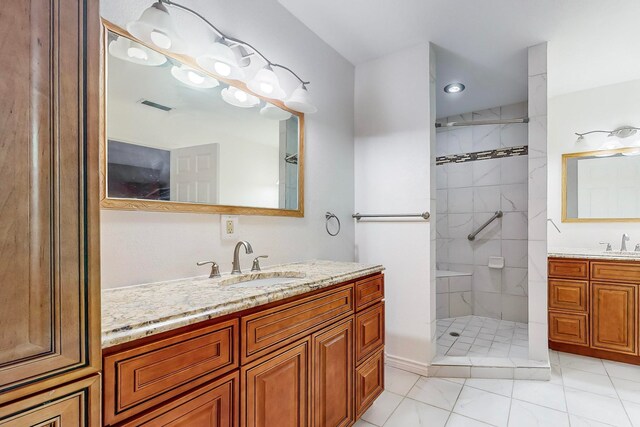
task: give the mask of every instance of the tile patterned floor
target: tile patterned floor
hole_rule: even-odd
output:
[[[439,356],[504,357],[524,359],[528,358],[528,324],[476,316],[464,316],[455,318],[441,319],[437,320],[437,350]],[[459,334],[458,338],[451,335],[451,333]]]
[[[552,381],[542,381],[491,379],[428,378],[387,366],[385,372],[385,390],[354,427],[483,427],[490,426],[527,427],[531,426],[562,427],[640,426],[640,366],[631,365],[564,353],[550,351],[552,370]]]

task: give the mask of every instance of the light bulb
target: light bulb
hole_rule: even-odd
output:
[[[263,82],[261,83],[260,84],[260,89],[263,93],[267,94],[271,94],[273,92],[274,88],[274,86],[268,83]]]
[[[170,38],[165,34],[159,31],[155,30],[151,31],[150,36],[152,42],[159,47],[163,49],[167,49],[171,48],[172,42]]]
[[[127,49],[127,53],[128,57],[146,61],[148,58],[148,56],[146,52],[140,48],[136,47],[130,47]]]
[[[236,90],[238,91],[235,91],[234,96],[238,101],[242,103],[246,102],[248,97],[246,93],[240,90]]]
[[[189,71],[188,70],[187,75],[190,81],[197,85],[199,85],[203,83],[205,79],[205,77],[193,71]]]
[[[230,66],[228,64],[221,62],[217,61],[219,62],[215,62],[214,67],[215,72],[220,75],[226,77],[230,75],[232,70]]]

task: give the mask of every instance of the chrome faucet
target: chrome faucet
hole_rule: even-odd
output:
[[[209,278],[214,278],[221,277],[218,264],[214,261],[200,261],[202,262],[197,262],[197,265],[200,266],[208,264],[212,264],[211,272]]]
[[[628,234],[624,233],[622,236],[621,248],[620,251],[623,252],[627,251],[626,244],[626,242],[630,240],[630,238]]]
[[[241,247],[244,246],[246,254],[252,254],[253,250],[251,244],[246,241],[241,241],[236,244],[234,251],[233,265],[231,274],[242,274],[241,267],[240,269],[239,252]]]

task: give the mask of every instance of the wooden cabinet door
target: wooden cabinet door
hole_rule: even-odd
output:
[[[384,345],[385,333],[384,302],[381,302],[363,311],[356,314],[355,319],[355,353],[358,364],[365,358],[374,352],[378,350]]]
[[[313,368],[312,381],[312,389],[313,427],[343,427],[351,425],[354,419],[353,383],[354,379],[353,326],[354,321],[352,317],[343,322],[316,334],[312,337],[312,364]]]
[[[100,376],[95,376],[61,387],[0,407],[0,427],[94,427],[100,426]]]
[[[36,1],[21,0],[3,3],[0,15],[0,52],[5,59],[0,80],[0,223],[0,394],[0,403],[18,397],[14,389],[52,375],[99,364],[99,306],[89,293],[90,282],[95,296],[99,298],[97,255],[88,263],[88,252],[96,249],[97,227],[89,234],[89,224],[98,219],[97,161],[93,153],[86,152],[97,147],[97,82],[88,78],[84,70],[90,70],[96,78],[99,56],[97,1],[60,0]],[[89,334],[88,318],[94,315],[95,321]],[[90,53],[91,60],[82,56],[85,47]],[[88,179],[84,172],[85,164],[93,177]],[[92,45],[85,46],[86,37],[92,37]],[[98,369],[84,369],[84,375]]]
[[[376,398],[384,391],[384,361],[383,350],[381,350],[370,357],[357,367],[356,372],[356,416],[358,417],[364,413],[371,405]]]
[[[241,369],[243,397],[241,413],[243,427],[305,427],[309,425],[309,406],[310,390],[309,371],[310,337],[281,350],[268,355]]]
[[[591,346],[598,349],[635,354],[637,350],[636,337],[638,316],[637,311],[637,285],[610,284],[591,282]]]
[[[161,407],[133,420],[120,424],[121,427],[238,427],[239,411],[239,375],[237,371],[218,380],[208,384],[169,402]]]

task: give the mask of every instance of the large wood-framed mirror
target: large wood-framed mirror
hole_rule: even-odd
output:
[[[640,222],[640,148],[634,147],[607,151],[598,151],[564,154],[562,164],[562,222]]]
[[[226,79],[205,70],[190,56],[171,53],[146,44],[113,23],[103,20],[103,93],[101,153],[101,208],[108,209],[303,217],[304,213],[304,114],[288,109],[283,102],[260,97],[252,93],[242,81]]]

